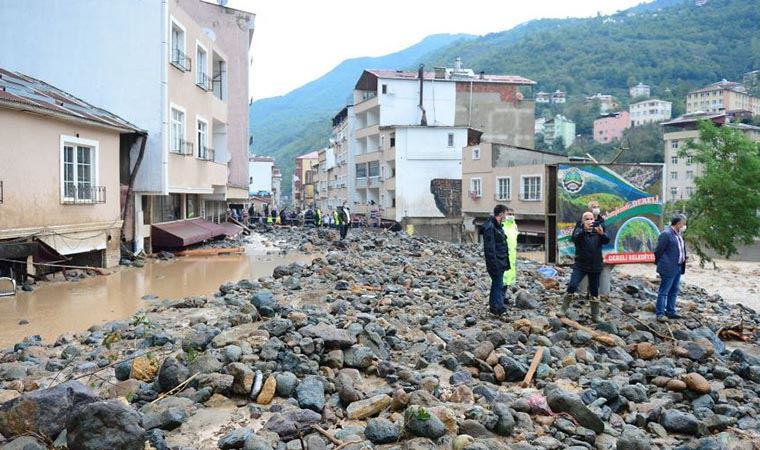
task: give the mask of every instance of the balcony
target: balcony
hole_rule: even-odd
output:
[[[378,106],[379,102],[376,92],[372,91],[363,91],[361,95],[356,98],[355,113],[359,114],[372,108]]]
[[[384,181],[384,186],[385,190],[391,191],[395,191],[396,187],[396,180],[395,176],[387,178]]]
[[[368,180],[368,187],[373,188],[379,188],[382,183],[382,178],[378,176],[370,176]]]
[[[360,178],[356,178],[355,188],[366,188],[367,186],[367,179],[366,177],[362,177]]]
[[[191,58],[186,55],[183,51],[178,48],[173,48],[171,57],[172,56],[170,61],[173,66],[179,70],[183,72],[189,72],[191,69]]]
[[[356,139],[361,139],[373,135],[379,134],[379,124],[375,123],[366,126],[356,131],[355,135]],[[372,151],[371,149],[368,151]]]
[[[209,147],[207,147],[203,146],[199,148],[198,158],[205,161],[214,161],[215,153],[214,149]]]
[[[102,204],[106,202],[106,186],[96,186],[84,183],[77,183],[69,182],[64,184],[64,195],[61,203],[66,205],[79,204]]]
[[[396,148],[397,147],[393,146],[388,149],[384,151],[385,159],[387,161],[395,161],[396,157]]]
[[[193,147],[194,149],[193,143],[185,140],[175,140],[172,144],[170,149],[170,153],[185,156],[189,156],[193,155]]]
[[[212,79],[205,73],[198,73],[196,77],[196,85],[204,91],[209,93],[213,88]]]

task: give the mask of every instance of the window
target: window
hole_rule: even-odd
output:
[[[197,156],[202,159],[208,159],[208,123],[201,119],[197,119],[197,143],[198,149]]]
[[[678,164],[678,157],[676,156],[672,156],[671,159],[671,164],[675,165]]]
[[[105,201],[104,196],[100,195],[100,188],[96,188],[97,162],[97,150],[98,142],[69,136],[61,136],[61,193],[62,203],[101,203]]]
[[[677,194],[678,190],[677,187],[673,187],[670,189],[671,197],[674,198],[678,195]]]
[[[170,148],[171,152],[179,154],[186,154],[186,148],[185,131],[186,125],[185,116],[185,112],[175,107],[171,107],[171,146]]]
[[[537,176],[522,176],[522,187],[521,192],[522,200],[527,201],[539,201],[542,199],[541,186],[541,181],[542,177],[539,175]]]
[[[674,140],[672,141],[671,142],[671,149],[678,149],[679,147],[679,142],[678,140]]]
[[[691,165],[693,162],[693,157],[689,156],[688,158],[687,156],[687,165]]]
[[[208,75],[208,55],[206,50],[200,43],[196,43],[196,85],[207,91],[211,90],[210,78]]]
[[[693,179],[694,177],[693,171],[690,170],[686,172],[686,178],[689,180]]]
[[[395,133],[392,133],[390,136],[390,148],[394,148],[396,145],[396,140]]]
[[[198,194],[186,194],[186,218],[194,218],[200,216],[200,199]]]
[[[511,177],[496,177],[496,200],[511,200]]]
[[[672,171],[671,174],[671,178],[672,180],[676,180],[678,179],[678,175],[677,171]]]
[[[480,178],[471,178],[470,181],[470,196],[473,198],[478,198],[482,196],[482,179]]]
[[[378,177],[379,175],[379,162],[380,161],[376,160],[368,163],[368,176],[371,177]]]
[[[687,187],[686,190],[686,194],[687,198],[690,198],[694,193],[694,188],[692,187]]]
[[[358,163],[360,164],[356,164],[356,178],[365,178],[367,175],[367,164],[365,163]]]
[[[454,145],[454,133],[449,133],[448,136],[448,147],[453,147]]]
[[[154,202],[152,212],[152,223],[158,223],[183,219],[181,218],[181,194],[170,194],[165,196],[151,196]]]
[[[472,150],[472,160],[479,160],[480,158],[480,148],[478,147],[474,147]]]
[[[386,88],[388,88],[387,84],[382,84],[382,94],[387,94],[388,89]]]
[[[186,72],[190,70],[190,60],[186,54],[185,35],[185,31],[184,27],[172,19],[171,38],[171,47],[170,62],[180,70]]]

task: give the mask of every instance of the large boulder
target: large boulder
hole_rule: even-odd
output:
[[[158,385],[162,393],[163,392],[167,392],[175,388],[189,378],[189,370],[176,359],[174,358],[167,358],[163,363],[158,373]]]
[[[342,349],[350,347],[356,343],[356,337],[347,330],[338,328],[322,323],[318,323],[320,324],[307,326],[299,329],[299,333],[307,337],[323,339],[326,348],[331,349]]]
[[[114,400],[90,403],[80,408],[70,417],[66,424],[67,434],[67,443],[69,450],[144,450],[145,431],[141,426],[139,414],[119,401]]]
[[[71,381],[51,388],[26,393],[15,399],[0,405],[0,434],[7,437],[15,436],[32,431],[53,440],[65,427],[67,419],[72,411],[77,407],[98,401],[98,395],[78,381]]]
[[[547,398],[547,403],[553,412],[560,413],[564,412],[570,414],[581,425],[594,431],[595,433],[600,434],[604,431],[604,422],[584,404],[579,396],[559,389],[556,385],[551,384],[547,386],[544,392]]]

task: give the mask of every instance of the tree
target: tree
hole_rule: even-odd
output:
[[[708,249],[721,257],[728,258],[736,254],[738,245],[750,245],[760,234],[760,144],[752,141],[739,131],[729,126],[717,127],[711,122],[705,121],[700,124],[700,136],[698,142],[691,142],[678,153],[682,157],[690,157],[703,168],[703,174],[695,179],[696,192],[686,203],[685,207],[689,215],[688,232],[686,239],[703,262],[713,260],[707,253]]]

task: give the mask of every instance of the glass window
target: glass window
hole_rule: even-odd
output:
[[[511,200],[511,178],[507,177],[499,177],[496,179],[497,183],[496,190],[497,188],[497,200]]]
[[[208,145],[208,124],[201,120],[197,120],[197,132],[198,158],[206,159],[207,155]]]
[[[95,180],[94,148],[81,145],[65,144],[63,150],[63,196],[66,201],[92,201],[94,198],[94,178]]]
[[[158,223],[177,220],[181,219],[181,194],[170,194],[165,196],[153,196],[154,201],[153,214],[153,223]]]
[[[186,194],[186,218],[194,218],[200,216],[200,202],[198,194]]]
[[[197,48],[196,67],[196,83],[203,88],[208,89],[208,81],[207,68],[208,62],[207,53],[202,47],[198,46]]]
[[[678,178],[678,173],[676,171],[672,171],[671,174],[671,179],[673,180],[677,180]]]
[[[448,147],[453,147],[454,145],[454,133],[449,133],[448,136]]]
[[[365,163],[358,163],[360,164],[356,164],[356,178],[365,178],[367,175],[367,164]]]
[[[472,159],[475,160],[479,160],[480,158],[480,148],[478,147],[474,147],[472,150]]]
[[[175,153],[184,153],[185,147],[185,113],[172,107],[172,140],[171,151]]]
[[[671,164],[678,164],[678,157],[674,156],[672,156],[671,159]]]
[[[522,188],[523,200],[528,201],[541,201],[541,176],[527,176],[522,178]]]
[[[479,178],[471,178],[470,181],[470,193],[471,197],[481,197],[482,195],[482,180]]]

